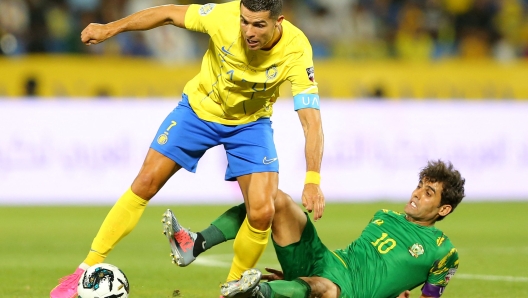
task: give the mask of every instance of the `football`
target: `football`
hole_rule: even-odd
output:
[[[129,295],[129,283],[127,277],[119,268],[114,265],[105,263],[101,263],[90,267],[83,273],[78,282],[77,293],[78,291],[78,298],[127,298]]]

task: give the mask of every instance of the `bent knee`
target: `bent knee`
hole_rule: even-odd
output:
[[[251,226],[257,229],[264,230],[270,227],[275,213],[275,208],[273,204],[269,204],[263,205],[257,207],[250,204],[249,209],[247,213],[248,220]]]
[[[279,189],[275,198],[274,205],[277,213],[278,212],[281,210],[283,210],[289,206],[293,200],[292,199],[290,196],[281,190]]]
[[[133,182],[132,187],[131,186],[133,192],[140,197],[146,200],[150,200],[161,188],[162,184],[155,174],[151,172],[141,172],[136,178]]]

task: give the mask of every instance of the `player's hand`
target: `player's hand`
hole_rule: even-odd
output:
[[[412,293],[408,290],[407,290],[403,292],[396,298],[408,298],[410,297],[410,293]]]
[[[84,44],[88,45],[92,45],[100,43],[112,36],[109,29],[107,25],[92,23],[91,22],[81,33],[81,40]]]
[[[262,280],[272,281],[277,280],[283,280],[284,278],[283,271],[266,267],[265,266],[265,270],[271,274],[263,274],[261,277]]]
[[[323,194],[318,184],[309,183],[304,186],[302,197],[302,201],[303,205],[309,213],[313,213],[314,222],[322,217],[324,211],[325,203],[325,199]]]

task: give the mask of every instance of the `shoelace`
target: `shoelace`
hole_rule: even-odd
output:
[[[187,250],[192,248],[193,246],[193,241],[189,234],[184,230],[179,230],[174,236],[175,240],[177,241],[184,252],[187,252]]]

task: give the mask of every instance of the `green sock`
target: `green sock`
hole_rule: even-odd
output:
[[[227,240],[224,236],[222,232],[216,226],[212,225],[210,225],[210,226],[199,233],[200,234],[202,235],[205,242],[204,246],[204,250],[208,250],[210,248]]]
[[[266,298],[271,298],[273,293],[271,288],[268,282],[261,282],[259,285],[259,290],[262,295]]]
[[[241,204],[231,208],[224,213],[212,222],[211,224],[217,227],[221,232],[226,240],[230,240],[235,239],[236,236],[240,227],[244,221],[246,216],[246,209],[245,204]]]
[[[194,246],[193,253],[195,257],[212,247],[228,240],[234,239],[238,232],[238,231],[244,220],[246,215],[246,211],[245,204],[232,207],[212,222],[212,224],[201,232],[197,233],[196,245]],[[201,243],[205,241],[205,244]]]
[[[278,280],[267,283],[261,283],[261,293],[267,298],[308,298],[311,293],[311,289],[309,285],[305,281],[301,279],[296,279],[292,281]],[[264,292],[267,291],[265,284],[270,288],[270,292]]]

